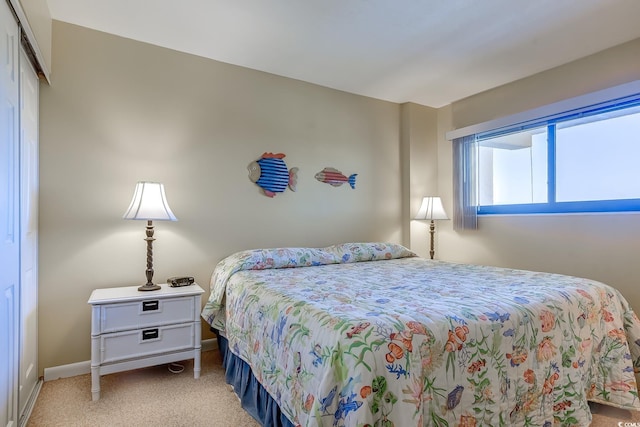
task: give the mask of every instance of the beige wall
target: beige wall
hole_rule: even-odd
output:
[[[157,281],[173,275],[192,274],[206,289],[215,264],[226,255],[246,248],[288,246],[323,246],[339,242],[380,240],[401,243],[400,106],[197,57],[54,21],[52,83],[41,87],[39,362],[41,369],[90,359],[90,309],[86,302],[94,288],[143,284],[145,259],[144,222],[121,220],[138,180],[155,180],[165,183],[168,200],[179,222],[155,222],[154,264]],[[247,177],[247,165],[266,151],[283,152],[288,167],[300,167],[298,192],[287,191],[270,200]],[[315,181],[314,174],[329,165],[347,174],[358,173],[355,191],[347,186],[337,188]]]
[[[444,260],[554,272],[585,277],[605,282],[619,289],[636,310],[640,310],[640,213],[616,214],[489,216],[479,218],[479,231],[453,232],[451,221],[438,221],[439,239],[438,257]],[[438,164],[439,188],[445,200],[445,208],[451,210],[452,177],[451,170],[451,144],[443,135],[448,131],[530,109],[575,96],[640,79],[640,39],[580,60],[474,96],[455,103],[438,111]]]
[[[406,103],[401,105],[401,157],[403,190],[402,197],[403,242],[414,251],[424,256],[428,256],[429,250],[428,224],[424,221],[412,221],[411,218],[415,216],[420,207],[423,196],[439,196],[438,185],[438,167],[437,140],[437,109],[427,107],[413,103]]]
[[[567,64],[493,89],[461,100],[452,104],[452,129],[456,129],[506,116],[570,98],[640,79],[640,39],[637,39]]]

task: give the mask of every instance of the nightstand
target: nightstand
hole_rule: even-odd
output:
[[[170,287],[166,284],[161,284],[161,290],[145,292],[138,291],[138,286],[97,289],[93,291],[88,303],[92,305],[91,348],[92,400],[100,399],[100,376],[117,372],[190,359],[194,359],[194,378],[199,378],[201,359],[201,326],[200,317],[202,288],[196,284],[180,287]]]

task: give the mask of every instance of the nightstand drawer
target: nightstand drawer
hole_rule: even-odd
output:
[[[195,299],[192,297],[182,297],[180,298],[152,298],[138,301],[123,303],[107,304],[100,306],[99,325],[99,333],[122,331],[166,324],[177,323],[193,322],[195,317]]]
[[[187,324],[163,326],[115,333],[105,334],[100,337],[100,364],[116,362],[127,359],[144,357],[162,353],[166,353],[193,348],[195,344],[194,339],[196,326],[193,322]]]

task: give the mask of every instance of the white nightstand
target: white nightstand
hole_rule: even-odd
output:
[[[199,378],[201,358],[201,326],[200,317],[202,288],[196,284],[180,287],[170,287],[166,284],[161,284],[161,290],[145,292],[138,291],[138,286],[98,289],[93,291],[88,303],[92,305],[91,348],[92,397],[94,401],[100,399],[100,376],[117,372],[190,359],[194,359],[194,378]]]

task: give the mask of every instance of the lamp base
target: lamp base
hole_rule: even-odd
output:
[[[148,284],[143,285],[138,288],[138,291],[151,291],[160,290],[161,288],[161,286],[152,283],[148,283]]]
[[[146,238],[144,239],[147,243],[147,267],[145,272],[147,283],[139,287],[137,291],[154,291],[162,288],[158,285],[152,282],[154,273],[153,266],[153,262],[152,243],[155,239],[153,237],[154,232],[152,220],[148,220],[146,230]]]
[[[433,218],[430,222],[430,259],[434,259],[435,250],[434,249],[434,242],[435,224]]]

